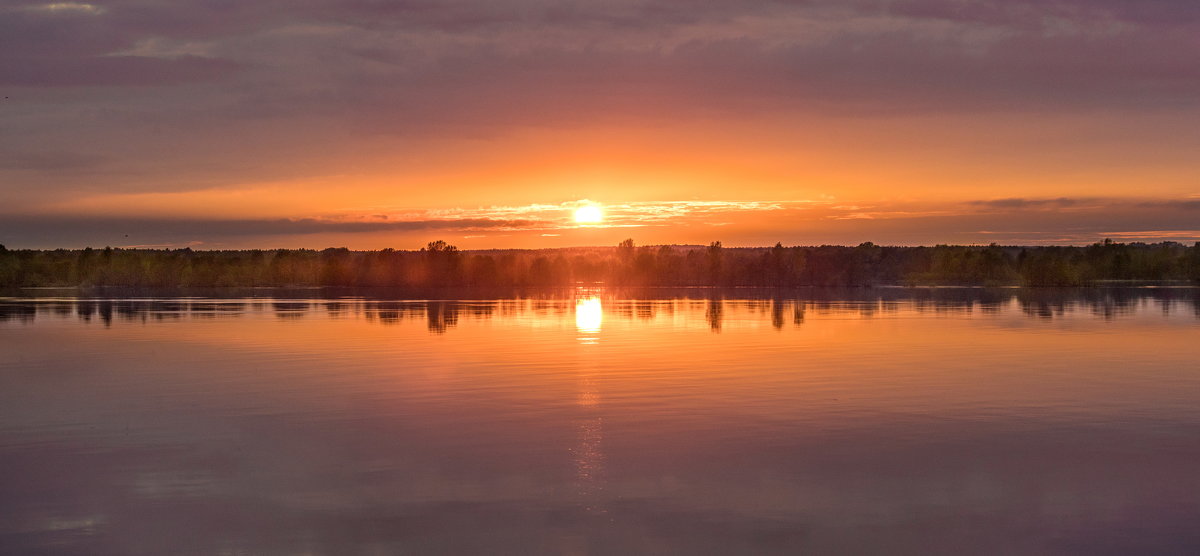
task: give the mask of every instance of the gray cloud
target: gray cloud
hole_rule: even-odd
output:
[[[1196,8],[1184,3],[1154,2],[1158,9],[1130,8],[1127,2],[996,3],[992,2],[756,2],[732,4],[701,2],[634,2],[565,4],[556,2],[427,2],[307,1],[298,3],[110,2],[101,14],[62,15],[25,10],[5,13],[0,30],[8,68],[37,67],[51,59],[64,69],[47,68],[46,73],[72,73],[71,60],[79,64],[154,41],[177,48],[202,48],[234,59],[173,57],[171,61],[213,67],[251,61],[258,76],[274,75],[275,70],[297,65],[333,78],[323,85],[337,89],[401,87],[400,95],[437,98],[460,87],[494,92],[498,83],[531,94],[555,95],[577,83],[581,89],[600,86],[598,98],[624,89],[641,97],[657,91],[668,97],[687,89],[716,106],[763,94],[796,103],[814,97],[868,96],[888,105],[918,102],[987,104],[995,107],[1125,100],[1176,96],[1194,102],[1198,71],[1187,34],[1166,32],[1186,23]],[[80,80],[43,78],[25,84],[78,84]],[[303,71],[297,83],[276,82],[284,86],[315,85]],[[1058,18],[1070,26],[1064,31],[1046,22]],[[1148,16],[1160,12],[1183,16],[1170,19]],[[220,74],[209,68],[197,77],[214,78]],[[257,54],[248,50],[254,45],[268,48]]]
[[[839,219],[835,217],[848,208],[786,207],[761,212],[751,224],[720,226],[704,225],[705,218],[729,216],[716,207],[699,220],[688,212],[652,218],[649,223],[679,226],[680,243],[705,243],[719,239],[731,245],[812,244],[856,244],[866,240],[886,245],[951,243],[1062,244],[1092,243],[1108,237],[1125,241],[1200,241],[1200,229],[1194,212],[1198,207],[1187,200],[1062,199],[1005,199],[974,202],[955,206],[947,205],[922,213],[901,205],[872,207],[869,218]],[[12,248],[38,248],[139,245],[186,245],[193,242],[205,247],[261,247],[268,245],[320,247],[314,241],[355,246],[367,241],[373,246],[411,247],[436,238],[453,239],[469,233],[537,236],[550,229],[566,235],[578,232],[557,222],[531,218],[480,218],[470,214],[462,218],[394,220],[382,215],[371,215],[355,220],[295,219],[250,219],[226,220],[0,215],[0,243]],[[611,244],[627,237],[639,238],[654,233],[647,228],[617,228],[584,236],[590,244]],[[369,241],[353,238],[373,236]]]
[[[1194,37],[1200,34],[1200,4],[1182,0],[1085,0],[985,2],[980,0],[642,1],[591,2],[424,0],[170,1],[114,0],[95,3],[96,10],[47,10],[38,2],[19,2],[0,10],[0,86],[11,99],[0,106],[7,133],[0,137],[0,160],[38,149],[73,152],[110,161],[103,174],[49,178],[0,174],[0,189],[33,188],[65,194],[83,189],[175,191],[233,183],[343,173],[375,135],[387,135],[400,153],[446,137],[495,138],[519,128],[633,124],[667,125],[682,121],[781,114],[855,118],[914,114],[1081,113],[1179,113],[1184,120],[1200,111],[1200,73]],[[29,197],[0,190],[12,202]],[[1190,145],[1196,136],[1171,138]]]
[[[1063,197],[1058,198],[1048,199],[1008,198],[999,199],[970,201],[968,204],[983,207],[1001,209],[1049,208],[1058,208],[1074,206],[1085,200]]]
[[[1064,208],[1076,208],[1084,210],[1092,210],[1109,211],[1113,210],[1138,211],[1149,209],[1160,211],[1164,209],[1189,211],[1200,210],[1200,199],[1183,199],[1149,200],[1057,197],[1059,198],[1008,198],[968,201],[966,205],[988,209],[1009,210],[1040,210],[1051,211]]]
[[[1152,201],[1141,203],[1137,206],[1152,208],[1164,208],[1177,209],[1189,211],[1194,210],[1200,210],[1200,199],[1192,200],[1179,200],[1157,201]]]
[[[0,160],[0,169],[7,170],[19,170],[45,172],[74,171],[92,169],[104,163],[103,157],[88,154],[48,151],[46,152],[20,152],[6,153]]]
[[[1055,200],[1039,204],[1037,200],[1008,200],[1017,202],[993,206],[967,203],[968,207],[984,210],[950,211],[941,214],[850,220],[823,220],[812,226],[798,225],[783,238],[784,242],[855,244],[862,241],[872,241],[879,244],[998,243],[1015,245],[1058,244],[1084,244],[1100,241],[1107,237],[1122,241],[1179,241],[1189,243],[1200,240],[1200,223],[1193,212],[1180,210],[1174,201],[1133,201],[1087,198],[1056,207]],[[773,231],[771,235],[747,236],[742,241],[763,245],[773,243],[782,234]],[[729,233],[744,234],[730,229]]]
[[[397,221],[382,219],[357,220],[281,219],[248,219],[226,220],[171,219],[5,215],[0,218],[0,243],[12,247],[90,246],[140,244],[183,244],[191,242],[218,243],[228,241],[253,244],[257,238],[299,236],[319,234],[352,234],[386,232],[411,232],[420,231],[453,232],[537,227],[543,224],[530,220],[508,220],[474,219]]]
[[[83,58],[45,59],[40,60],[0,58],[0,85],[65,87],[72,86],[131,86],[166,85],[215,79],[236,69],[237,64],[230,60],[193,56],[183,56],[169,59],[137,56],[96,56]]]

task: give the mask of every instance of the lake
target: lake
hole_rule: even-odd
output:
[[[0,552],[7,554],[828,554],[1200,554],[1200,290],[1187,288],[1091,289],[619,290],[581,289],[519,292],[343,292],[327,290],[207,292],[186,297],[140,292],[74,297],[50,290],[0,298]]]

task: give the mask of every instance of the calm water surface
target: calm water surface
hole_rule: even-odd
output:
[[[348,296],[316,291],[285,297],[0,298],[0,552],[8,554],[637,554],[757,554],[778,553],[915,554],[1200,553],[1200,293],[1192,289],[1052,291],[900,290],[626,292],[585,290],[437,301]]]

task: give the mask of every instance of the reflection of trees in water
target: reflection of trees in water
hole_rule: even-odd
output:
[[[778,330],[782,329],[784,325],[784,314],[785,302],[777,299],[771,301],[771,316],[772,326]]]
[[[724,314],[724,301],[718,298],[708,299],[706,307],[705,317],[712,331],[719,333],[722,329]]]
[[[1137,309],[1138,305],[1144,301],[1158,298],[1169,305],[1175,302],[1164,298],[1162,292],[1127,290],[1088,290],[1073,292],[1074,295],[1067,295],[1062,292],[1034,290],[1021,290],[1016,293],[1015,297],[1023,313],[1031,317],[1042,319],[1060,318],[1077,309],[1087,309],[1091,314],[1108,320],[1133,314]]]
[[[91,322],[96,312],[96,306],[95,301],[85,300],[77,303],[76,308],[76,313],[80,320],[87,322]]]
[[[98,303],[97,309],[97,313],[101,321],[107,326],[111,326],[113,319],[113,302],[106,300]]]
[[[426,312],[428,327],[429,331],[437,333],[444,333],[448,328],[456,326],[458,321],[459,305],[453,302],[432,302],[427,305]]]
[[[361,311],[368,321],[375,321],[387,325],[397,324],[405,320],[424,320],[429,331],[436,333],[443,333],[457,325],[460,317],[464,315],[481,320],[489,318],[496,314],[497,309],[507,304],[500,303],[460,302],[454,301],[431,301],[427,302],[368,302],[364,304]]]
[[[370,307],[364,312],[365,316],[368,321],[378,320],[381,324],[389,325],[398,323],[409,315],[415,315],[416,311],[412,304],[391,302],[381,302]]]
[[[528,307],[533,315],[540,317],[559,316],[564,315],[574,301],[567,299],[548,300],[542,299],[530,300]]]
[[[336,302],[329,302],[325,304],[325,308],[327,315],[331,318],[340,318],[347,311],[348,305],[347,303],[334,301]]]
[[[303,318],[310,309],[310,304],[306,302],[273,302],[272,305],[277,318],[286,320]]]
[[[1033,302],[1021,303],[1022,311],[1028,316],[1048,320],[1058,317],[1059,319],[1065,314],[1066,305],[1059,303]]]
[[[38,310],[37,305],[30,303],[8,303],[0,302],[0,322],[10,321],[19,322],[26,324],[30,324],[34,322]]]
[[[115,322],[146,322],[150,319],[159,320],[177,320],[184,317],[205,318],[237,317],[245,313],[248,304],[240,302],[218,301],[205,301],[102,299],[57,300],[44,302],[33,300],[18,302],[0,302],[0,321],[15,319],[25,321],[32,321],[37,314],[62,319],[74,316],[84,322],[98,322],[110,327]]]
[[[806,316],[856,314],[864,318],[906,311],[951,316],[976,312],[993,316],[1012,309],[1033,319],[1055,319],[1082,312],[1107,321],[1154,310],[1168,316],[1182,311],[1200,319],[1200,288],[970,289],[812,289],[756,291],[752,290],[672,290],[599,291],[608,318],[648,321],[680,312],[698,317],[701,311],[710,329],[720,333],[731,310],[741,318],[760,319],[781,330],[790,319],[795,326],[804,323]],[[314,314],[332,318],[359,317],[374,323],[392,325],[408,320],[423,321],[430,332],[442,334],[457,326],[460,319],[525,318],[551,319],[572,318],[574,298],[554,297],[542,299],[520,298],[485,300],[394,301],[363,299],[259,299],[253,300],[88,298],[71,300],[12,299],[0,302],[0,321],[31,323],[37,318],[75,319],[111,326],[119,322],[235,318],[254,313],[266,313],[287,321]]]
[[[790,320],[792,326],[800,326],[804,322],[806,310],[806,302],[799,300],[776,297],[772,299],[763,301],[751,301],[744,304],[748,312],[761,314],[769,317],[771,326],[777,330],[782,330]],[[726,306],[739,307],[737,303],[725,301]],[[719,315],[723,317],[724,311]]]
[[[1003,309],[1005,305],[1005,302],[996,300],[990,300],[988,301],[981,301],[978,305],[981,312],[988,315],[992,315],[999,314]]]

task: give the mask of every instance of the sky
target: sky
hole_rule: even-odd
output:
[[[8,0],[0,6],[0,243],[11,248],[118,247],[414,249],[438,238],[465,249],[610,245],[628,237],[640,244],[812,245],[817,244],[1087,244],[1098,240],[1200,242],[1200,3],[1193,0],[694,0],[541,1],[537,0],[116,0],[85,3]],[[578,224],[572,213],[587,204],[603,210],[601,223]]]

